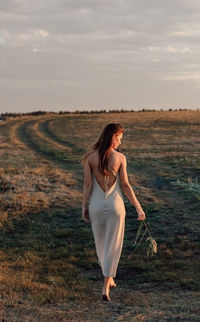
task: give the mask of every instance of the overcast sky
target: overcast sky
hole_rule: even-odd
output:
[[[37,110],[44,110],[105,109],[123,108],[136,110],[144,108],[156,109],[181,108],[200,108],[200,0],[62,0],[0,0],[0,112],[27,112]]]

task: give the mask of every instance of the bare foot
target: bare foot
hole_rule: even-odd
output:
[[[107,288],[103,287],[102,290],[102,299],[106,301],[110,301],[109,292],[109,287],[105,287]]]
[[[103,286],[102,291],[102,295],[108,295],[109,297],[109,287],[107,287]]]

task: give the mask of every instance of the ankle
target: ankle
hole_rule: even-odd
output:
[[[102,294],[104,294],[109,295],[110,287],[108,286],[103,286],[102,290]]]

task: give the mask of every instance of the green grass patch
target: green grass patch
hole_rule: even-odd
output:
[[[184,293],[191,292],[190,296],[199,290],[199,210],[200,206],[199,193],[199,136],[196,116],[191,113],[190,120],[188,114],[174,114],[174,121],[168,113],[147,113],[129,113],[78,115],[65,115],[53,118],[49,116],[26,119],[18,126],[16,138],[27,146],[25,151],[14,139],[13,129],[22,119],[11,120],[0,126],[0,133],[5,143],[4,148],[0,149],[1,165],[0,210],[1,278],[0,285],[2,301],[10,305],[25,301],[40,306],[66,302],[70,305],[83,305],[85,300],[91,303],[95,312],[94,316],[108,318],[103,309],[99,313],[96,302],[101,292],[102,275],[97,260],[91,227],[81,220],[81,200],[83,177],[83,169],[81,163],[82,155],[98,136],[103,126],[110,122],[120,121],[125,128],[121,150],[127,157],[128,171],[135,193],[145,212],[153,235],[158,245],[158,253],[147,261],[146,254],[146,241],[142,242],[132,259],[128,260],[128,255],[133,251],[133,245],[138,227],[137,214],[134,208],[125,197],[126,215],[126,224],[124,244],[116,279],[119,286],[119,295],[116,295],[116,303],[123,305],[123,318],[127,319],[125,309],[130,310],[133,303],[138,303],[135,316],[153,305],[156,311],[156,304],[144,295],[142,303],[137,302],[136,290],[143,289],[148,292],[148,285],[155,287],[155,297],[163,289],[177,289]],[[177,306],[170,317],[179,318]],[[129,294],[125,295],[125,288],[129,288]],[[166,303],[171,304],[170,295]],[[198,314],[191,309],[195,318]],[[169,313],[167,305],[163,310]],[[33,126],[40,121],[38,128]],[[60,171],[56,175],[55,168]],[[83,317],[79,313],[78,320]]]

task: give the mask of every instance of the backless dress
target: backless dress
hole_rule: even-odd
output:
[[[108,189],[107,188],[108,186],[109,176],[105,176],[105,193],[102,189],[95,177],[94,173],[92,173],[93,179],[93,184],[92,191],[90,196],[89,205],[89,216],[91,224],[95,242],[96,251],[98,259],[99,264],[102,269],[103,275],[109,277],[107,276],[115,277],[122,249],[124,237],[125,219],[126,213],[122,194],[119,181],[118,172],[116,175],[115,181],[113,185]]]

